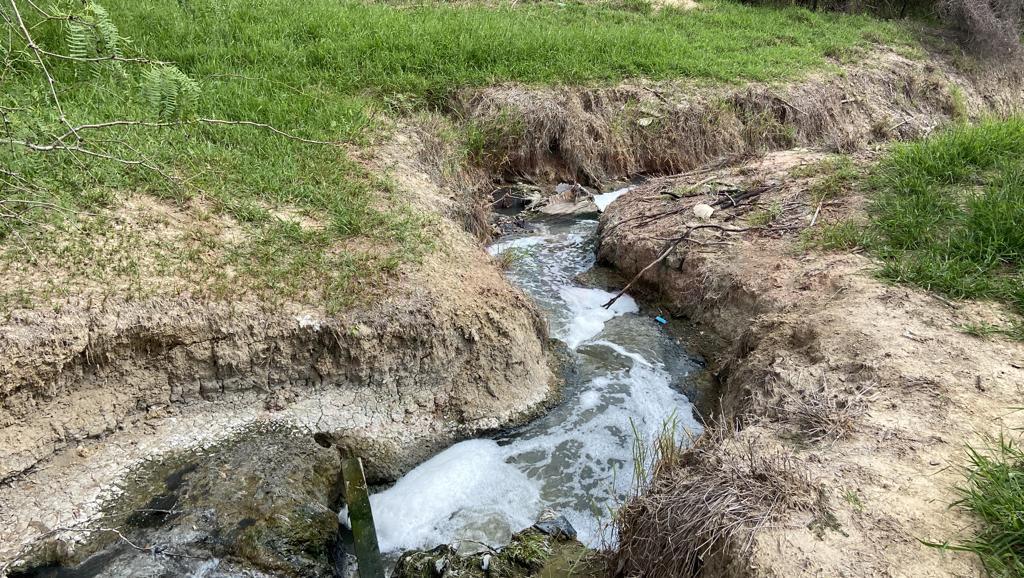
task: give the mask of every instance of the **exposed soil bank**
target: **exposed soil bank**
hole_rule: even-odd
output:
[[[481,209],[454,186],[444,152],[411,131],[386,144],[366,163],[391,174],[414,206],[439,216],[438,250],[401,273],[386,296],[361,309],[329,317],[318,304],[197,301],[176,292],[144,301],[66,299],[59,307],[15,312],[0,329],[0,568],[44,533],[74,543],[85,538],[54,529],[102,521],[102,504],[116,502],[124,482],[138,465],[197,447],[224,444],[255,423],[276,422],[327,435],[365,456],[376,479],[391,478],[455,440],[518,421],[540,409],[553,391],[544,324],[522,292],[512,289],[466,229],[485,236]],[[832,498],[828,502],[843,533],[806,531],[806,513],[827,511],[818,505],[777,512],[776,525],[756,535],[753,554],[705,560],[740,573],[854,572],[941,573],[977,571],[971,558],[924,549],[914,538],[943,539],[965,521],[945,510],[954,473],[942,469],[974,427],[990,431],[1022,381],[1019,346],[1000,342],[983,350],[953,328],[964,314],[913,291],[883,287],[862,273],[869,263],[858,256],[795,257],[792,240],[747,236],[731,246],[683,247],[686,259],[652,271],[645,279],[676,311],[707,324],[737,345],[725,369],[726,409],[747,425],[735,439],[717,447],[788,447],[801,428],[784,418],[801,399],[843,388],[869,407],[852,436],[835,443],[800,446],[800,464]],[[460,95],[454,107],[487,131],[485,165],[506,176],[595,182],[643,173],[671,173],[715,160],[801,144],[851,151],[871,141],[917,136],[964,110],[1006,112],[1020,96],[1016,73],[971,80],[942,63],[881,54],[841,75],[823,75],[798,85],[712,88],[666,83],[589,90],[501,87]],[[661,202],[654,182],[611,205],[601,256],[629,274],[653,259],[662,243],[641,228],[625,227],[612,234],[611,223]],[[624,570],[676,559],[665,526],[654,526],[653,555],[623,557]],[[666,520],[656,512],[643,518],[655,524]],[[804,200],[802,218],[813,211]]]
[[[315,304],[272,305],[248,301],[226,303],[171,297],[143,301],[65,302],[57,309],[15,311],[0,330],[0,570],[36,537],[60,527],[95,524],[101,517],[101,505],[115,502],[127,477],[142,461],[155,462],[180,451],[224,442],[254,423],[282,423],[331,437],[338,445],[355,449],[363,457],[373,480],[392,479],[458,439],[523,421],[543,407],[555,391],[555,379],[549,365],[546,325],[529,300],[508,284],[490,258],[468,234],[442,217],[437,250],[393,281],[389,294],[360,309],[329,316]],[[418,182],[409,195],[441,195],[439,187]],[[85,541],[88,535],[67,533],[69,542]],[[421,202],[442,214],[443,203]]]
[[[798,233],[812,222],[832,221],[857,210],[862,198],[846,197],[817,206],[809,191],[820,176],[806,171],[822,154],[793,151],[773,154],[737,167],[650,181],[614,202],[603,216],[599,258],[632,276],[659,257],[671,240],[697,225],[672,254],[642,275],[642,286],[660,297],[673,314],[696,321],[735,344],[721,359],[723,429],[654,481],[649,491],[625,509],[617,568],[622,575],[681,576],[702,568],[706,575],[769,576],[838,575],[959,576],[983,573],[974,555],[927,548],[919,540],[943,542],[974,523],[965,513],[950,509],[965,443],[980,444],[984,435],[1024,425],[1018,407],[1024,376],[1024,346],[1006,340],[982,341],[957,330],[964,323],[998,319],[1002,310],[994,304],[951,303],[918,290],[885,285],[871,276],[873,265],[865,256],[802,250]],[[728,183],[744,190],[767,185],[767,191],[735,208],[718,209],[707,222],[694,217],[693,205],[720,201],[719,186],[700,183]]]
[[[809,145],[835,151],[854,151],[869,143],[920,136],[962,114],[1005,113],[1020,106],[1021,69],[1014,67],[968,75],[938,56],[911,59],[888,52],[877,52],[856,65],[841,64],[843,73],[820,73],[802,82],[784,85],[750,84],[739,87],[711,87],[682,82],[642,82],[598,89],[521,87],[512,85],[462,93],[453,104],[457,111],[482,129],[488,149],[483,159],[493,171],[513,179],[527,178],[542,181],[578,181],[589,185],[641,174],[673,174],[727,158],[739,157],[760,151]]]

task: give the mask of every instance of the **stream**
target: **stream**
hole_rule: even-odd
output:
[[[615,294],[579,284],[576,277],[595,266],[596,220],[536,220],[531,233],[506,237],[488,248],[491,255],[517,251],[506,275],[534,299],[549,321],[552,337],[566,343],[578,371],[566,384],[561,403],[533,422],[494,439],[473,439],[458,443],[412,470],[389,488],[370,496],[381,549],[385,555],[451,543],[468,550],[481,543],[500,547],[516,532],[533,524],[544,509],[551,509],[569,518],[583,543],[595,548],[615,541],[608,524],[613,510],[629,494],[634,478],[634,439],[652,440],[669,424],[681,440],[701,431],[685,391],[691,391],[701,360],[687,351],[627,294],[607,310],[601,307]],[[601,209],[622,191],[596,197]]]

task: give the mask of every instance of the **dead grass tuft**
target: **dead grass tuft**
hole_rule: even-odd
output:
[[[620,576],[644,576],[650,578],[695,576],[713,559],[728,550],[730,559],[742,559],[750,549],[758,530],[780,519],[784,513],[796,510],[814,512],[822,508],[821,490],[812,482],[798,458],[781,450],[767,451],[753,439],[743,443],[732,439],[730,430],[710,426],[706,433],[688,450],[681,455],[669,453],[678,463],[673,467],[656,467],[654,476],[618,513],[615,520],[619,546],[611,561],[614,574]]]
[[[1022,51],[1021,38],[1022,31],[1021,22],[1024,11],[1024,3],[1020,0],[940,0],[937,4],[937,11],[944,20],[965,36],[971,48],[984,56],[1002,58],[1018,56]]]
[[[817,385],[808,390],[801,390],[791,387],[784,388],[786,394],[784,419],[795,427],[800,436],[810,442],[835,441],[848,437],[854,433],[866,411],[874,390],[871,385],[860,384],[852,389],[834,387],[823,376],[817,379]]]

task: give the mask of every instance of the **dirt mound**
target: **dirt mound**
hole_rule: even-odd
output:
[[[886,285],[874,278],[871,260],[857,254],[829,254],[803,249],[799,233],[811,224],[855,212],[863,199],[853,196],[820,201],[813,194],[822,177],[806,170],[821,154],[797,151],[774,154],[740,167],[651,181],[615,201],[603,216],[600,258],[632,277],[661,256],[669,244],[685,235],[674,251],[641,275],[638,285],[660,298],[673,315],[685,316],[731,341],[734,348],[718,359],[723,423],[729,424],[718,445],[724,452],[751,447],[750,467],[777,449],[791,457],[799,479],[808,479],[822,496],[815,507],[786,507],[785,500],[742,521],[741,539],[729,539],[730,516],[721,516],[715,503],[699,499],[713,489],[716,452],[697,451],[627,512],[626,526],[643,529],[623,536],[620,562],[623,575],[670,576],[655,553],[672,551],[714,574],[753,576],[858,575],[979,575],[982,571],[974,555],[930,549],[920,542],[949,540],[974,523],[964,512],[950,509],[966,443],[980,444],[985,436],[1024,425],[1018,406],[1024,375],[1024,345],[1006,340],[981,341],[958,330],[966,322],[998,318],[1005,313],[995,304],[953,303],[918,290]],[[672,541],[673,528],[663,524],[681,504],[701,524],[706,540]],[[721,200],[738,195],[721,182],[745,191],[760,188],[764,191],[734,207]],[[708,221],[697,219],[692,209],[698,204],[719,205]],[[749,484],[732,484],[731,491],[742,498]]]

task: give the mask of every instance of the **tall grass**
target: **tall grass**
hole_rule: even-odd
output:
[[[878,167],[872,183],[876,192],[869,209],[871,223],[863,240],[883,261],[882,275],[894,281],[907,282],[957,298],[1001,299],[1024,313],[1024,119],[1016,118],[1003,121],[987,121],[975,126],[957,126],[923,141],[898,146]]]

